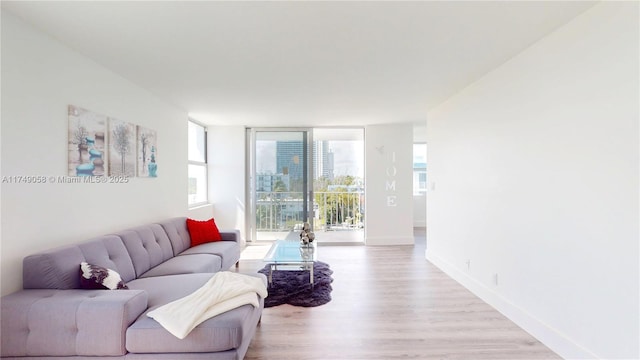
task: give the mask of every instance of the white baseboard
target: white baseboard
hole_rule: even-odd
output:
[[[428,260],[437,267],[481,299],[493,307],[512,321],[559,355],[565,359],[598,359],[599,357],[587,349],[577,344],[565,335],[539,320],[525,310],[512,303],[493,290],[471,277],[466,273],[461,270],[431,251],[427,250],[425,255]]]

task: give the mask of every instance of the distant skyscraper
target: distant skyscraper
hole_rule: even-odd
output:
[[[304,162],[303,159],[303,141],[276,141],[276,172],[281,174],[288,175],[291,181],[302,180]]]
[[[331,150],[329,150],[326,155],[326,160],[323,167],[323,176],[326,176],[328,179],[333,180],[334,176],[334,152]]]
[[[294,184],[296,180],[302,180],[303,168],[304,164],[303,157],[303,141],[276,141],[276,173],[288,175],[291,180]],[[320,177],[324,177],[331,180],[334,178],[334,152],[329,147],[329,141],[315,141],[313,145],[313,177],[316,179]]]
[[[320,141],[314,141],[313,144],[313,177],[314,179],[318,179],[321,175],[322,171],[322,162],[321,158],[322,146],[322,142]]]
[[[324,177],[328,179],[333,179],[334,175],[334,162],[333,153],[329,147],[329,141],[314,141],[314,179],[317,179],[321,177]]]
[[[314,141],[313,149],[314,159],[314,180],[327,175],[325,171],[327,158],[328,149],[329,149],[328,145],[328,141]]]

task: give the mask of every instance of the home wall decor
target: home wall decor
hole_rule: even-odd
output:
[[[107,174],[108,164],[105,158],[105,138],[107,127],[107,117],[82,108],[74,105],[68,105],[68,176],[102,176]]]
[[[157,133],[156,131],[137,125],[137,176],[142,177],[157,177],[157,170],[158,166],[157,161]]]
[[[135,176],[136,162],[136,140],[135,125],[130,123],[118,120],[113,118],[108,118],[109,134],[108,142],[109,144],[109,176],[120,176],[131,177]]]
[[[75,105],[68,105],[68,176],[92,176],[153,177],[157,177],[157,131],[144,127],[96,113]]]

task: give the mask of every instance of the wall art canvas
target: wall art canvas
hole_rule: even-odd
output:
[[[158,166],[157,161],[157,131],[140,126],[137,126],[137,176],[142,177],[157,177]]]
[[[106,147],[107,117],[82,108],[74,105],[68,105],[68,176],[102,176],[107,174],[108,164],[106,160]]]
[[[136,128],[133,124],[112,118],[108,119],[109,136],[108,140],[109,146],[109,176],[122,176],[131,177],[135,176],[136,164]]]

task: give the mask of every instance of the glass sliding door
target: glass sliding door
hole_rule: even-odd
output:
[[[364,170],[364,130],[360,128],[314,128],[313,133],[314,205],[316,239],[320,242],[333,243],[363,243],[365,215],[364,208],[365,197]]]
[[[310,222],[313,227],[312,202],[312,189],[310,172],[312,149],[309,145],[312,141],[310,131],[306,129],[248,129],[247,134],[251,148],[248,173],[250,174],[249,189],[250,210],[248,219],[250,240],[255,241],[281,239],[291,239],[296,237],[304,222]]]
[[[364,130],[347,128],[279,129],[260,128],[246,130],[249,157],[247,171],[249,175],[247,196],[249,209],[246,220],[248,241],[284,239],[297,239],[303,222],[309,222],[319,243],[353,243],[364,242]]]

